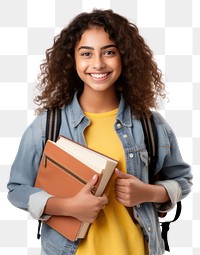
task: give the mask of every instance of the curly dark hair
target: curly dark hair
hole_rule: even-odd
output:
[[[95,26],[103,27],[105,31],[109,34],[110,39],[115,42],[121,55],[122,67],[122,72],[116,83],[116,88],[122,92],[126,101],[130,106],[132,111],[139,117],[143,115],[149,116],[151,108],[157,108],[157,97],[165,97],[164,86],[162,79],[162,74],[153,58],[153,54],[151,50],[146,44],[144,40],[139,34],[137,26],[128,21],[126,18],[115,13],[111,10],[99,10],[95,9],[90,13],[82,13],[75,17],[67,27],[62,30],[60,34],[55,37],[53,46],[46,51],[46,59],[40,66],[41,73],[38,76],[38,82],[37,87],[40,92],[35,98],[34,102],[39,105],[38,111],[60,107],[71,102],[73,96],[76,91],[81,92],[83,89],[83,82],[79,77],[75,69],[74,56],[74,50],[76,43],[80,40],[83,33],[88,29]]]

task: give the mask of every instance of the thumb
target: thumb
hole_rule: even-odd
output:
[[[84,187],[85,190],[91,192],[92,192],[92,191],[94,188],[95,184],[96,184],[98,179],[98,175],[95,174],[87,183]]]
[[[115,171],[115,172],[119,178],[128,179],[129,177],[129,175],[123,172],[116,168]]]

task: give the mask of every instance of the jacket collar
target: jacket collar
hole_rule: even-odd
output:
[[[120,101],[118,110],[117,119],[121,124],[125,126],[130,127],[132,126],[132,116],[133,118],[130,107],[128,105],[125,101],[122,92],[120,95]]]
[[[68,105],[67,106],[67,113],[73,127],[75,127],[79,125],[84,119],[88,120],[88,119],[85,115],[79,103],[78,99],[77,92],[76,92],[71,103]],[[132,126],[132,118],[135,118],[131,111],[130,107],[127,105],[122,94],[120,94],[120,101],[116,120],[121,123],[121,124],[125,126],[130,127]]]

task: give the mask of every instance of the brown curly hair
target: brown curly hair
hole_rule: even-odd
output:
[[[115,13],[111,10],[99,10],[95,9],[90,13],[82,13],[75,17],[67,27],[63,29],[59,35],[54,38],[54,43],[52,47],[46,51],[46,60],[41,64],[40,68],[41,72],[38,76],[38,83],[37,87],[41,93],[35,97],[34,102],[39,105],[38,112],[46,109],[50,109],[62,106],[71,102],[73,96],[76,91],[81,92],[83,89],[83,83],[79,77],[75,69],[74,56],[74,50],[76,43],[80,40],[83,33],[88,29],[95,26],[103,27],[105,31],[109,34],[110,39],[115,42],[121,55],[122,67],[122,71],[120,76],[116,83],[116,88],[122,92],[126,101],[130,106],[133,112],[139,117],[142,115],[149,115],[151,108],[157,108],[157,97],[165,97],[164,88],[164,84],[162,81],[162,74],[153,58],[153,54],[151,50],[146,44],[144,40],[140,35],[137,27],[125,18]]]

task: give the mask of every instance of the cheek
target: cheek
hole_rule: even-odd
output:
[[[117,70],[118,75],[120,76],[122,70],[122,66],[120,62],[117,64],[116,63],[115,70]]]
[[[76,62],[76,70],[79,77],[83,80],[84,80],[86,76],[85,77],[87,66],[87,65],[81,61],[79,62],[80,61]]]
[[[85,61],[78,60],[76,61],[76,65],[77,73],[79,71],[80,72],[84,72],[86,69],[88,65]]]
[[[118,58],[115,62],[115,69],[116,69],[120,71],[121,71],[122,67],[122,63],[120,58]]]

